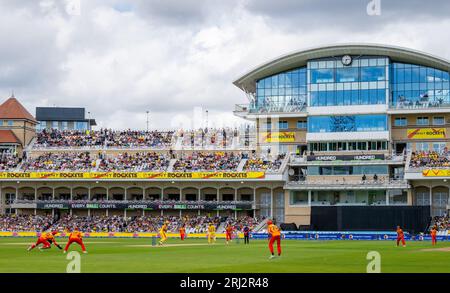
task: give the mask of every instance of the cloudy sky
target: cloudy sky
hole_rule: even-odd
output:
[[[205,122],[207,109],[209,125],[231,125],[244,122],[231,114],[235,103],[246,103],[246,96],[231,83],[251,68],[285,53],[323,44],[350,42],[375,42],[410,47],[450,59],[450,0],[381,0],[381,16],[368,16],[366,7],[372,0],[142,0],[0,0],[0,97],[4,100],[14,91],[16,97],[34,114],[36,106],[82,106],[92,113],[100,127],[145,129],[146,125],[146,110],[150,111],[150,128],[196,127]]]

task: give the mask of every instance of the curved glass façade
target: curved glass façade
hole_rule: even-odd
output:
[[[307,121],[308,127],[308,132],[312,133],[347,132],[362,132],[385,131],[387,130],[387,115],[346,115],[344,116],[310,116]]]
[[[422,108],[448,106],[450,105],[450,82],[449,73],[436,69],[428,67],[411,64],[397,63],[391,63],[391,106],[397,108]]]
[[[332,59],[328,58],[327,59],[313,60],[308,62],[308,83],[310,90],[310,98],[309,107],[330,106],[363,105],[386,104],[388,91],[388,78],[389,60],[385,57],[354,57],[350,64],[344,65],[341,57],[336,57]]]
[[[250,112],[296,112],[305,111],[307,107],[362,105],[370,105],[385,104],[389,102],[389,106],[395,108],[420,108],[450,106],[450,81],[449,72],[423,66],[393,62],[389,57],[375,56],[354,56],[350,65],[343,65],[342,56],[335,57],[308,61],[307,66],[284,72],[258,80],[256,84],[256,99],[250,106]]]
[[[306,110],[307,96],[307,79],[306,75],[307,69],[304,67],[274,75],[260,80],[257,83],[256,99],[255,104],[250,107],[250,111],[259,112],[294,112]]]

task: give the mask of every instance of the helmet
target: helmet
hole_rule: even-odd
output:
[[[268,220],[267,223],[269,225],[273,224],[273,221],[272,220]]]
[[[51,232],[53,236],[54,235],[55,235],[59,232],[57,231],[53,231]]]

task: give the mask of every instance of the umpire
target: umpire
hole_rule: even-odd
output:
[[[244,234],[244,244],[249,244],[249,236],[250,230],[248,226],[245,226],[243,230]]]

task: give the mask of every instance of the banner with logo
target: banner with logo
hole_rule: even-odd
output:
[[[383,160],[385,159],[384,155],[380,154],[376,154],[372,155],[329,155],[317,156],[311,155],[307,156],[307,161],[364,161],[379,160]]]
[[[407,131],[407,135],[408,139],[441,139],[446,137],[446,129],[444,128],[418,128],[416,129],[408,129]]]
[[[422,171],[422,175],[425,177],[450,177],[450,169],[426,169]]]
[[[111,179],[115,180],[120,179],[162,179],[181,180],[186,179],[190,180],[195,179],[260,179],[265,177],[265,172],[0,172],[0,179],[66,179],[70,180],[85,179],[101,180],[102,179]]]
[[[145,232],[132,233],[124,232],[84,232],[82,234],[83,238],[144,238],[159,237],[157,233]],[[4,232],[0,231],[0,237],[39,237],[41,233],[39,232],[22,231],[20,232]],[[188,233],[188,238],[205,238],[206,240],[207,234],[205,233]],[[170,238],[179,238],[181,234],[175,233],[169,233],[166,235]],[[58,233],[55,237],[68,237],[68,233]],[[223,233],[217,233],[216,236],[218,238],[225,238],[226,235]],[[243,238],[243,234],[239,233],[236,237]]]
[[[252,210],[252,203],[246,203],[224,204],[222,203],[203,203],[199,204],[193,203],[176,203],[178,204],[169,203],[165,204],[160,202],[156,203],[149,202],[137,203],[87,203],[65,202],[57,202],[47,203],[45,201],[36,203],[36,209],[125,209],[132,210],[136,209],[143,210],[173,210],[171,209],[179,210]]]
[[[280,143],[295,142],[295,132],[263,132],[262,134],[261,132],[262,142],[265,143],[275,143],[279,142]]]

